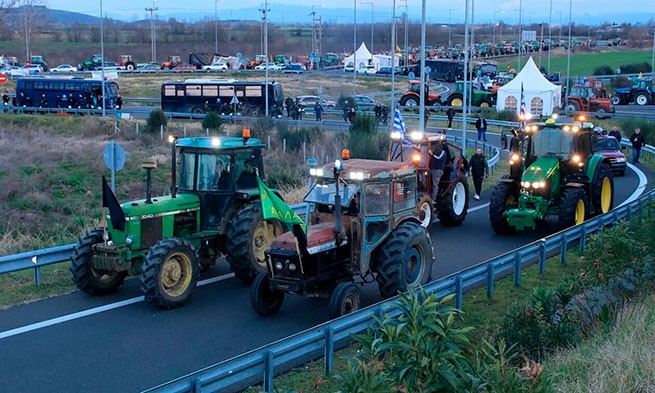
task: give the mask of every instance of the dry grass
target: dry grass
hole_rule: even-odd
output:
[[[655,297],[651,296],[645,302],[626,306],[620,313],[616,324],[608,331],[583,342],[578,348],[562,351],[551,358],[546,366],[553,370],[552,379],[556,384],[558,391],[569,393],[602,393],[655,392]]]

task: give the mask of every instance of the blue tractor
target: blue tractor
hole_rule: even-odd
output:
[[[614,95],[611,98],[612,105],[626,105],[632,102],[641,106],[655,104],[655,88],[653,90],[652,79],[640,77],[633,78],[633,85],[629,88],[617,88]]]

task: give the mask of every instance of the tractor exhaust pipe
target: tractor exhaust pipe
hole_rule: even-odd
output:
[[[154,161],[145,161],[142,165],[143,168],[146,169],[146,198],[145,203],[148,204],[152,204],[151,191],[151,174],[152,170],[156,168],[156,162]]]
[[[176,157],[176,143],[177,137],[172,135],[169,138],[169,142],[171,145],[172,152],[171,175],[171,184],[170,188],[171,194],[171,198],[176,198],[176,166],[177,162]]]

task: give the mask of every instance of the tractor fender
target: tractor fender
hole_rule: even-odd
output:
[[[605,163],[609,165],[609,161],[605,160],[602,155],[594,154],[588,161],[586,167],[585,173],[589,179],[593,182],[594,179],[601,164]]]

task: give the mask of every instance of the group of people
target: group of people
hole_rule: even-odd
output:
[[[22,92],[11,100],[7,90],[2,96],[4,112],[7,112],[11,101],[13,106],[18,107],[30,108],[35,107],[41,108],[78,109],[94,109],[102,107],[102,97],[93,94],[88,97],[84,94],[80,93],[76,95],[74,94],[68,94],[56,95],[54,107],[49,101],[47,96],[44,92],[36,103],[32,96],[26,95]],[[116,99],[116,108],[120,111],[123,101],[119,95]]]
[[[641,152],[642,148],[646,145],[646,140],[639,127],[635,127],[633,134],[628,138],[632,146],[632,165],[638,163],[641,156]],[[613,137],[620,143],[622,139],[622,135],[618,127],[615,124],[607,135]]]

